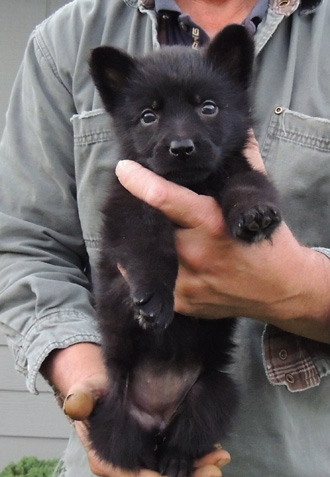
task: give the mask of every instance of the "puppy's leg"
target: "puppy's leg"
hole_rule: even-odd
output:
[[[211,370],[201,375],[186,397],[176,414],[165,435],[160,452],[160,460],[159,469],[162,474],[172,477],[186,477],[191,475],[193,468],[193,460],[202,456],[214,449],[214,445],[227,435],[238,403],[238,394],[235,386],[228,374],[215,370]]]
[[[279,209],[277,193],[274,187],[268,179],[266,175],[258,171],[251,170],[246,172],[238,173],[229,179],[224,189],[220,202],[228,228],[233,237],[249,243],[254,243],[266,239],[270,239],[273,233],[281,221],[281,214]]]
[[[132,471],[137,471],[143,468],[157,470],[157,461],[154,446],[153,437],[138,424],[129,414],[121,399],[116,395],[106,397],[104,401],[99,403],[89,419],[89,436],[93,447],[102,459],[116,467]]]
[[[144,326],[155,325],[161,328],[166,328],[173,318],[174,299],[173,295],[178,267],[174,238],[174,228],[168,219],[160,212],[147,205],[130,195],[123,189],[118,192],[122,196],[115,202],[110,202],[106,213],[104,245],[103,250],[112,262],[119,264],[124,273],[130,289],[130,295],[136,311],[136,317]]]

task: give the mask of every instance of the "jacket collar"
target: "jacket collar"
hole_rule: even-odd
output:
[[[317,7],[321,4],[322,0],[270,0],[269,3],[271,8],[280,14],[289,15],[295,11],[299,6],[300,13],[306,15],[313,12]],[[156,6],[154,0],[124,0],[132,6],[135,4],[135,6],[139,5],[147,9],[152,9]]]

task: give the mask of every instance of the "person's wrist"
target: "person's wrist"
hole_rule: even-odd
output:
[[[59,392],[66,397],[72,386],[79,382],[83,382],[95,374],[106,373],[105,367],[103,361],[101,349],[99,345],[92,343],[78,343],[63,349],[58,349],[53,351],[44,362],[41,369],[41,373],[50,384]]]
[[[287,287],[286,293],[275,303],[273,305],[274,314],[268,321],[287,331],[304,336],[308,338],[320,341],[330,342],[330,263],[328,257],[312,249],[302,246],[296,242],[296,246],[288,247],[286,253],[286,259],[282,260],[282,264],[285,264],[285,270],[279,277],[279,282],[284,288]]]
[[[93,409],[96,401],[102,396],[106,394],[108,387],[108,379],[106,369],[103,360],[100,346],[92,343],[78,343],[67,348],[54,351],[45,362],[42,368],[42,373],[54,390],[55,396],[58,403],[68,417],[74,420],[84,420],[89,416]]]

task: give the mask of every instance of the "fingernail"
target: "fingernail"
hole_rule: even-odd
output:
[[[215,465],[217,466],[215,467],[221,468],[226,465],[231,461],[230,457],[228,455],[228,457],[220,459],[219,459]]]
[[[133,161],[126,160],[122,159],[124,160],[120,160],[117,164],[116,167],[116,171],[119,170],[125,169],[125,167],[126,167],[128,163],[132,162]]]
[[[91,413],[93,409],[94,405],[94,398],[92,393],[88,390],[76,390],[75,392],[68,395],[64,402],[63,406],[63,410],[71,419],[78,420],[83,420],[87,418]]]
[[[66,405],[68,401],[72,398],[73,395],[74,397],[74,393],[70,393],[72,394],[67,395],[65,399],[64,400],[62,408],[64,413],[67,414],[66,409]]]

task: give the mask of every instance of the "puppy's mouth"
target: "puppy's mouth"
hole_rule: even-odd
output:
[[[201,167],[191,167],[183,169],[179,169],[167,171],[166,173],[162,174],[164,178],[168,180],[176,183],[180,185],[187,186],[191,184],[197,184],[205,180],[213,172],[209,168]]]

